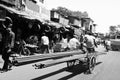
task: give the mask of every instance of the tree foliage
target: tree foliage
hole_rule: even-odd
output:
[[[116,31],[116,26],[110,26],[110,32],[115,33]]]
[[[80,19],[83,18],[88,18],[88,14],[85,10],[85,12],[77,11],[72,11],[64,7],[59,7],[56,9],[52,9],[55,10],[62,15],[67,16],[73,16]]]
[[[117,30],[116,26],[111,26],[109,27],[110,33],[109,32],[110,38],[115,38],[116,33],[117,35]]]

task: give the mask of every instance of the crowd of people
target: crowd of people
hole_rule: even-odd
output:
[[[39,47],[35,47],[34,45],[35,49],[38,49],[39,48],[41,53],[43,54],[47,53],[51,53],[52,51],[52,53],[71,50],[75,50],[80,49],[84,51],[85,52],[84,48],[83,48],[84,46],[87,50],[89,52],[93,51],[93,52],[95,51],[95,47],[97,47],[96,40],[96,39],[92,33],[88,31],[87,31],[85,35],[82,34],[79,36],[80,38],[74,34],[69,34],[69,33],[64,36],[62,36],[62,38],[59,42],[55,42],[52,40],[50,41],[49,37],[45,34],[47,33],[42,33],[41,39],[39,43],[37,36],[30,36],[29,41],[27,41],[31,44],[38,46]],[[7,70],[11,68],[12,64],[10,60],[9,59],[10,55],[13,54],[13,48],[17,47],[19,46],[15,46],[15,34],[12,30],[12,24],[13,24],[12,20],[8,17],[6,17],[4,22],[3,20],[2,23],[2,31],[0,37],[0,45],[2,42],[1,54],[2,52],[2,59],[4,60],[4,64],[2,69],[5,70]],[[37,44],[40,43],[40,45]],[[23,46],[22,48],[24,48]]]

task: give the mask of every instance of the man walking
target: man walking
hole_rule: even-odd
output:
[[[41,38],[42,47],[41,45],[42,50],[42,53],[49,53],[49,39],[44,32],[42,37]]]
[[[11,61],[9,59],[11,52],[12,48],[13,50],[14,45],[15,35],[13,31],[12,30],[12,22],[11,18],[7,17],[6,17],[4,22],[3,23],[4,30],[3,28],[4,35],[3,33],[4,37],[3,38],[3,47],[2,54],[2,58],[4,61],[3,68],[1,68],[5,71],[7,71],[11,66]]]

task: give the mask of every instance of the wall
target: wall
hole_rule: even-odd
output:
[[[51,11],[51,20],[62,24],[64,25],[68,25],[69,20],[64,17],[58,13],[54,11]]]
[[[38,13],[39,13],[39,7],[40,6],[36,5],[36,3],[31,2],[33,1],[27,0],[26,0],[26,4],[27,8]]]
[[[62,16],[61,15],[59,19],[59,23],[60,23],[64,25],[68,25],[69,20],[65,18]]]
[[[81,26],[81,21],[75,18],[76,17],[69,16],[69,23],[72,24],[79,26]]]
[[[55,11],[51,11],[51,18],[55,18],[59,19],[59,14],[56,12]]]
[[[50,20],[50,10],[46,9],[45,5],[39,1],[37,0],[36,1],[36,3],[35,3],[30,0],[26,0],[25,5],[26,5],[25,10],[26,11],[29,13],[34,14],[32,15],[37,16],[42,19],[49,20]]]
[[[72,24],[80,26],[81,24],[82,23],[78,20],[74,19],[74,23]]]
[[[82,18],[82,27],[85,27],[85,30],[90,30],[90,25],[91,19],[89,18]]]

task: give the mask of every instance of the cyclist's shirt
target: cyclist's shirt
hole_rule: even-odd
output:
[[[94,42],[95,38],[94,36],[89,35],[85,35],[85,41],[87,48],[94,48],[95,46]]]
[[[77,49],[78,46],[80,46],[80,42],[77,40],[79,39],[73,38],[69,40],[71,41],[68,42],[68,47],[71,49]]]

